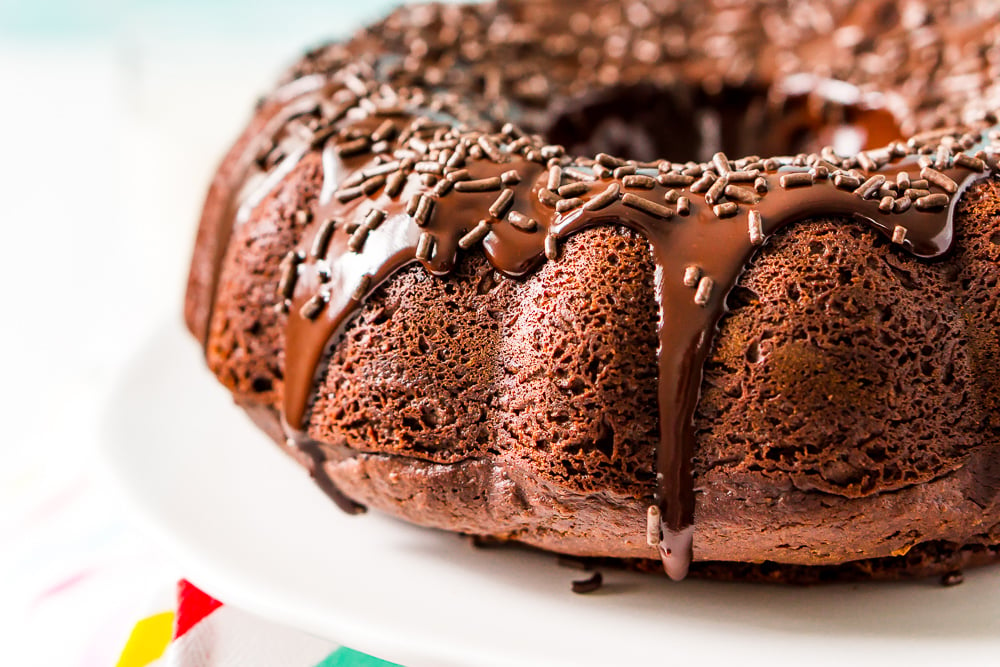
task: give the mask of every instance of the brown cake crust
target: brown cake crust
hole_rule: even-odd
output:
[[[956,242],[948,258],[927,263],[901,252],[862,225],[843,219],[813,219],[781,231],[755,258],[728,299],[730,308],[707,363],[695,424],[696,560],[705,562],[694,573],[713,577],[815,582],[831,578],[925,576],[995,559],[1000,538],[1000,416],[997,271],[1000,258],[1000,185],[992,177],[967,191],[956,214]],[[653,261],[644,238],[620,227],[583,231],[563,245],[561,257],[519,281],[498,275],[479,250],[464,254],[450,276],[434,278],[418,265],[404,270],[374,292],[352,319],[324,369],[308,421],[308,436],[322,445],[326,471],[349,498],[425,526],[511,540],[566,554],[631,559],[657,558],[640,522],[655,486],[657,340]],[[212,223],[240,180],[240,157],[269,118],[265,105],[224,162],[210,192],[193,262],[186,311],[189,326],[197,336],[207,329],[206,355],[212,371],[275,440],[285,444],[278,417],[284,390],[285,328],[276,292],[282,258],[302,241],[306,225],[296,214],[312,208],[323,184],[320,152],[308,152],[224,243]],[[214,295],[208,289],[222,241],[226,249]]]

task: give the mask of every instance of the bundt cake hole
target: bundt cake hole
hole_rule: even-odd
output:
[[[847,102],[856,96],[856,90],[846,82],[810,82],[817,89],[789,94],[777,86],[724,86],[717,92],[679,83],[668,86],[646,83],[615,85],[553,105],[548,126],[530,128],[545,134],[550,142],[565,146],[570,153],[583,155],[604,152],[648,162],[662,157],[678,162],[687,160],[708,161],[718,150],[730,155],[791,155],[815,152],[828,144],[844,156],[905,138],[894,116],[888,110],[865,104]],[[798,80],[797,89],[805,84]]]

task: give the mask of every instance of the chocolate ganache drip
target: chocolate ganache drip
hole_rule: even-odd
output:
[[[214,294],[232,229],[246,221],[254,208],[311,150],[322,153],[323,185],[314,207],[299,212],[306,230],[301,243],[285,257],[278,286],[278,310],[286,317],[283,422],[289,442],[309,459],[311,473],[323,489],[347,512],[364,510],[341,493],[324,470],[324,451],[306,435],[310,407],[327,359],[353,315],[373,290],[414,261],[436,276],[448,275],[461,252],[482,252],[496,270],[511,278],[525,278],[546,261],[558,261],[562,242],[579,231],[603,225],[624,225],[647,238],[654,263],[659,344],[657,349],[659,438],[656,448],[656,484],[647,519],[636,517],[636,528],[657,551],[670,578],[684,579],[692,558],[696,502],[691,467],[695,446],[693,426],[705,362],[726,308],[726,298],[759,247],[788,224],[822,215],[862,220],[904,252],[923,258],[940,257],[952,246],[954,210],[966,187],[996,170],[995,118],[989,114],[961,126],[927,133],[877,149],[844,156],[827,147],[815,153],[763,159],[753,156],[733,159],[719,151],[706,162],[635,161],[602,153],[591,159],[568,155],[561,146],[552,145],[451,96],[387,86],[378,61],[373,65],[344,67],[329,75],[312,74],[295,80],[262,103],[263,128],[236,158],[229,182],[218,184],[227,194],[214,241],[214,273],[205,279]]]

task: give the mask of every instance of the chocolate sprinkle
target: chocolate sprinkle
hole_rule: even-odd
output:
[[[362,137],[358,139],[344,143],[338,146],[338,152],[341,157],[347,157],[359,154],[366,151],[369,147],[371,143],[369,137]]]
[[[854,193],[863,199],[869,199],[876,195],[886,179],[884,175],[878,174],[870,177],[862,184],[855,189]]]
[[[941,586],[950,587],[962,584],[964,581],[964,574],[960,571],[953,571],[942,576],[940,580]]]
[[[461,180],[455,183],[455,190],[459,192],[484,192],[500,190],[502,186],[502,180],[498,177],[491,177],[473,180]]]
[[[307,320],[314,320],[321,313],[327,302],[327,298],[324,292],[313,296],[304,304],[300,310],[300,315]]]
[[[481,220],[474,228],[459,239],[458,244],[460,248],[467,250],[480,242],[487,236],[490,230],[490,224],[485,220]]]
[[[564,185],[558,188],[558,196],[572,198],[589,192],[590,187],[587,183],[577,182]]]
[[[613,178],[619,179],[623,179],[628,176],[635,175],[637,170],[634,165],[625,165],[615,168],[612,172]]]
[[[364,193],[360,186],[356,186],[339,191],[336,196],[337,200],[343,203],[354,199],[363,195]]]
[[[756,169],[750,170],[728,171],[727,178],[730,183],[742,182],[749,183],[755,182],[759,177],[760,172]]]
[[[489,208],[490,215],[496,218],[503,218],[510,209],[514,199],[514,191],[509,188],[505,188]]]
[[[521,178],[517,171],[513,170],[509,170],[502,173],[500,177],[502,185],[509,186],[519,184],[521,180]]]
[[[569,167],[563,170],[564,176],[579,181],[587,183],[593,182],[597,180],[595,176],[580,169],[573,167]]]
[[[835,186],[841,189],[854,191],[861,186],[861,180],[851,175],[841,173],[835,175],[833,181]]]
[[[483,135],[478,138],[477,143],[484,153],[488,157],[494,162],[498,162],[502,160],[502,155],[496,145],[484,135]]]
[[[395,124],[392,120],[387,119],[380,124],[372,133],[372,140],[376,142],[380,142],[384,140],[389,140],[393,138],[397,132],[397,128]]]
[[[361,251],[366,241],[370,231],[366,226],[358,226],[348,240],[348,248],[353,252],[357,253]]]
[[[648,200],[631,193],[626,193],[622,198],[622,203],[626,206],[639,210],[654,217],[664,219],[669,219],[672,215],[672,210],[663,205]]]
[[[865,152],[862,152],[857,155],[858,164],[867,172],[875,171],[878,167],[878,164],[873,160],[869,154]]]
[[[710,205],[715,205],[720,201],[728,184],[728,179],[725,177],[715,180],[704,195],[705,202]]]
[[[603,578],[601,572],[595,572],[590,578],[583,580],[577,580],[572,582],[572,592],[578,594],[587,594],[596,591],[602,587],[603,583]]]
[[[813,185],[814,179],[813,175],[808,172],[797,172],[782,175],[779,180],[780,186],[787,189],[792,188]]]
[[[667,173],[665,174],[659,174],[655,179],[662,185],[670,187],[685,187],[695,182],[695,177],[672,173]]]
[[[521,231],[530,232],[534,231],[538,226],[537,221],[516,211],[511,211],[508,215],[507,219],[510,224]]]
[[[376,229],[386,218],[386,212],[380,209],[371,209],[366,215],[362,224],[370,230]]]
[[[729,159],[721,152],[716,152],[712,158],[712,162],[719,176],[726,176],[730,171]]]
[[[611,170],[604,166],[600,164],[595,164],[591,167],[594,174],[597,179],[603,179],[609,177],[611,174]]]
[[[690,192],[697,194],[701,194],[706,192],[716,180],[715,176],[710,173],[705,173],[701,178],[692,184],[689,188]]]
[[[419,161],[414,165],[414,169],[417,173],[424,174],[429,173],[437,175],[443,175],[443,166],[439,163],[435,161]]]
[[[748,229],[751,244],[755,246],[761,245],[764,239],[762,217],[759,211],[751,209],[748,214]]]
[[[385,176],[377,176],[367,180],[360,186],[363,194],[370,196],[383,186],[387,180]]]
[[[650,505],[647,509],[647,519],[646,530],[647,546],[655,548],[659,546],[661,535],[661,515],[658,505]],[[687,285],[687,270],[685,276],[685,285]],[[688,267],[688,270],[695,269],[697,267]]]
[[[896,225],[893,230],[891,239],[893,243],[899,244],[903,243],[906,237],[907,231],[905,227],[898,225]]]
[[[418,199],[418,203],[413,216],[415,222],[419,227],[423,227],[427,225],[434,206],[434,200],[425,195],[420,195]]]
[[[677,201],[676,206],[677,213],[681,216],[685,216],[689,215],[690,211],[690,201],[688,197],[684,196],[680,196]]]
[[[465,144],[459,144],[452,155],[447,160],[445,164],[446,168],[455,169],[460,168],[465,163],[467,156],[467,149]]]
[[[982,160],[963,153],[957,153],[954,158],[954,163],[957,165],[978,173],[983,173],[986,169],[986,163]]]
[[[428,232],[423,232],[419,239],[415,255],[417,259],[424,261],[430,261],[434,250],[435,242],[433,235]]]
[[[695,265],[690,265],[685,268],[684,276],[682,281],[685,286],[693,288],[696,287],[701,276],[701,268]]]
[[[569,211],[580,206],[584,203],[584,200],[580,198],[572,198],[570,199],[561,199],[557,201],[555,207],[557,212],[562,213]]]
[[[278,287],[278,294],[283,299],[291,299],[294,292],[298,271],[298,265],[300,261],[299,253],[291,250],[284,258],[282,262],[282,272]]]
[[[644,189],[651,189],[656,185],[656,180],[652,177],[644,175],[634,174],[632,175],[626,175],[622,180],[622,185],[625,187]]]
[[[738,211],[738,204],[731,202],[726,202],[724,203],[713,206],[713,213],[719,218],[728,218],[734,216]]]
[[[310,256],[314,259],[322,258],[326,255],[329,243],[336,226],[336,219],[330,218],[323,222],[320,228],[314,236],[310,252]]]
[[[438,198],[442,197],[450,192],[454,185],[454,183],[446,178],[439,181],[434,187],[432,191],[433,195]]]
[[[958,187],[956,182],[946,175],[930,167],[924,167],[920,173],[921,177],[942,189],[949,194],[953,194],[957,191]]]
[[[605,153],[598,153],[595,159],[598,163],[606,168],[611,169],[620,167],[625,165],[625,161],[623,160]]]
[[[552,191],[555,191],[559,189],[562,179],[562,169],[558,166],[553,166],[549,171],[548,175],[547,188]]]
[[[414,194],[408,201],[405,210],[406,214],[412,217],[416,214],[417,209],[420,204],[423,194]]]
[[[539,201],[550,208],[555,208],[561,199],[557,194],[548,189],[542,188],[544,189],[539,190],[538,197]]]
[[[366,273],[361,279],[357,287],[352,294],[351,299],[357,302],[362,300],[367,294],[370,289],[372,282],[372,277]]]
[[[558,259],[558,249],[556,237],[553,235],[547,235],[544,240],[544,255],[550,260],[554,260]]]
[[[699,280],[694,298],[694,302],[700,306],[706,306],[710,300],[714,285],[714,281],[709,277],[703,275]]]
[[[748,204],[754,204],[760,201],[760,197],[753,191],[739,186],[731,185],[727,185],[724,190],[725,196],[737,202]]]
[[[385,194],[390,197],[396,197],[401,192],[406,180],[406,174],[400,170],[389,175],[386,183]]]
[[[583,205],[583,209],[587,211],[596,211],[604,208],[617,201],[620,188],[619,183],[612,183],[603,191],[593,197]]]
[[[383,175],[387,175],[399,169],[401,163],[397,160],[393,160],[367,169],[360,173],[366,178]]]
[[[950,200],[948,196],[944,194],[939,193],[928,195],[916,199],[915,204],[916,208],[922,211],[933,210],[943,208],[949,204]]]

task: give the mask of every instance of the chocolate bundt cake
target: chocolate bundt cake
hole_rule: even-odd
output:
[[[349,513],[370,506],[421,525],[522,543],[563,554],[616,559],[682,576],[798,581],[943,574],[1000,557],[1000,184],[995,176],[1000,136],[1000,5],[975,2],[703,2],[503,1],[492,4],[405,7],[348,40],[309,52],[261,103],[211,184],[197,238],[186,301],[187,326],[203,342],[209,367],[260,427],[306,466],[319,485]]]

